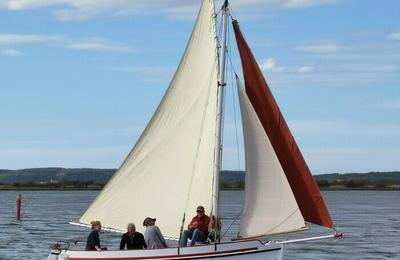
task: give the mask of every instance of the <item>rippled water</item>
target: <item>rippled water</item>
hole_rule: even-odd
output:
[[[344,233],[344,239],[338,241],[328,240],[301,243],[287,245],[285,249],[285,259],[400,259],[400,192],[390,191],[338,191],[334,192],[325,192],[324,195],[334,220],[339,227]],[[23,203],[22,222],[15,221],[15,202],[16,192],[8,191],[0,191],[0,259],[45,259],[49,251],[49,245],[58,240],[85,240],[89,230],[67,224],[68,221],[78,219],[82,213],[96,196],[97,191],[31,191],[20,192],[23,197]],[[225,229],[229,226],[241,210],[242,192],[238,191],[222,192],[222,213],[225,219],[224,224]],[[104,233],[101,237],[103,245],[112,248],[118,246],[119,235]],[[285,237],[283,239],[301,236],[319,235],[323,233],[324,229],[312,227],[312,231],[308,231]],[[226,238],[238,232],[237,220],[226,234]]]

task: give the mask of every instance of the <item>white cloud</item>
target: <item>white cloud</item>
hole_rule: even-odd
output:
[[[283,6],[289,8],[301,8],[313,6],[317,5],[321,5],[333,2],[334,1],[328,0],[289,0],[285,1],[281,1],[283,2]]]
[[[316,68],[312,66],[309,66],[305,65],[307,66],[302,66],[297,69],[297,72],[303,74],[312,73],[316,72]]]
[[[23,53],[14,49],[0,49],[0,56],[19,56],[23,54]]]
[[[75,148],[67,148],[63,147],[51,148],[42,148],[34,147],[30,148],[22,147],[5,149],[0,147],[0,164],[3,168],[16,169],[42,167],[61,167],[80,168],[85,167],[113,168],[118,167],[120,163],[132,147],[125,145],[123,146],[91,147]],[[24,158],[23,162],[17,158]]]
[[[390,85],[397,84],[400,71],[400,46],[395,44],[391,44],[386,41],[377,42],[361,41],[357,45],[347,44],[333,44],[333,46],[323,47],[319,44],[303,45],[299,44],[298,47],[294,47],[295,50],[302,51],[293,56],[292,60],[284,61],[288,63],[298,63],[293,65],[288,65],[284,73],[276,74],[274,78],[274,86],[313,86],[336,87],[369,87],[379,85]],[[313,66],[316,65],[314,73],[302,73],[298,69],[302,66]]]
[[[400,99],[396,100],[389,101],[383,104],[380,104],[379,107],[389,109],[400,109]]]
[[[239,9],[254,8],[260,9],[267,8],[302,8],[323,5],[335,2],[337,0],[245,0],[247,1],[239,0],[231,0],[230,2],[235,10]],[[221,1],[217,1],[217,6],[220,6]]]
[[[56,20],[63,21],[80,21],[87,20],[91,15],[89,14],[84,12],[80,12],[73,9],[63,9],[61,10],[57,10],[53,12],[53,16]]]
[[[375,125],[367,124],[369,125],[356,124],[349,122],[344,121],[326,120],[294,120],[287,123],[291,128],[296,133],[295,136],[300,135],[306,135],[313,136],[318,135],[334,137],[334,136],[349,137],[355,137],[359,138],[364,137],[369,138],[379,136],[383,136],[386,138],[394,138],[398,140],[400,137],[400,125],[390,124]]]
[[[260,63],[260,67],[262,71],[269,72],[285,72],[285,74],[291,74],[289,75],[300,74],[309,74],[314,73],[317,71],[315,67],[307,65],[302,66],[298,67],[297,68],[292,66],[290,67],[282,66],[278,65],[275,59],[271,57],[265,61]]]
[[[94,16],[103,14],[114,15],[145,15],[159,13],[164,14],[175,19],[193,19],[196,11],[198,10],[199,4],[198,0],[103,0],[91,1],[93,0],[0,0],[0,9],[19,10],[36,9],[51,6],[59,9],[53,10],[53,15],[56,19],[64,21],[75,20],[84,20]],[[236,11],[249,10],[264,10],[262,11],[280,8],[301,8],[327,4],[337,0],[248,0],[244,1],[240,0],[232,0],[231,4]],[[222,0],[216,2],[217,10],[222,4]]]
[[[53,41],[61,40],[63,38],[60,36],[47,36],[43,35],[27,34],[0,34],[0,45],[21,44],[33,43],[37,43]]]
[[[100,37],[95,37],[79,39],[72,40],[64,37],[65,36],[52,36],[33,34],[0,34],[0,45],[30,44],[43,43],[54,43],[57,45],[62,46],[68,49],[75,50],[101,51],[112,52],[134,52],[134,49],[124,44],[115,42],[109,41]],[[22,53],[12,49],[8,49],[1,51],[0,55],[4,55],[13,56],[21,55]]]
[[[269,58],[263,63],[262,63],[261,67],[263,70],[267,70],[268,71],[273,69],[276,65],[275,59],[273,58]]]
[[[387,37],[387,39],[392,40],[400,40],[400,32],[394,32],[396,33],[389,34]]]
[[[285,71],[286,68],[282,66],[278,66],[274,58],[270,57],[260,65],[261,70],[265,71],[274,72],[281,72]]]
[[[60,4],[66,1],[54,0],[3,0],[1,1],[0,2],[0,7],[11,10],[21,10],[32,9],[53,5]]]
[[[131,52],[135,51],[131,48],[125,45],[118,43],[108,41],[102,38],[97,37],[95,38],[88,38],[76,41],[71,42],[66,44],[66,48],[69,49],[78,50],[99,51],[120,52]]]
[[[326,44],[316,44],[299,46],[295,48],[297,50],[312,53],[331,53],[339,51],[340,47],[338,45],[330,43]]]

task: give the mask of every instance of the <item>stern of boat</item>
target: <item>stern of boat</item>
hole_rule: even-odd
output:
[[[65,260],[69,259],[69,257],[67,253],[70,247],[70,242],[58,241],[50,247],[50,252],[47,258],[47,260]]]

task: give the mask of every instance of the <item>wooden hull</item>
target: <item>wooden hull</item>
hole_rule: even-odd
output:
[[[207,245],[201,245],[193,247],[144,250],[111,250],[99,252],[93,251],[67,250],[58,250],[52,249],[52,251],[47,260],[82,260],[105,259],[169,259],[248,259],[279,260],[283,260],[283,248],[282,244],[270,243],[265,244],[257,240],[252,240],[250,241],[239,241]]]

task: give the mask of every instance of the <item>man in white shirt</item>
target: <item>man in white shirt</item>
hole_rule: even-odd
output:
[[[146,228],[144,234],[145,241],[148,249],[155,249],[166,248],[167,246],[166,242],[159,228],[155,224],[156,219],[148,217],[144,220],[143,224]]]

